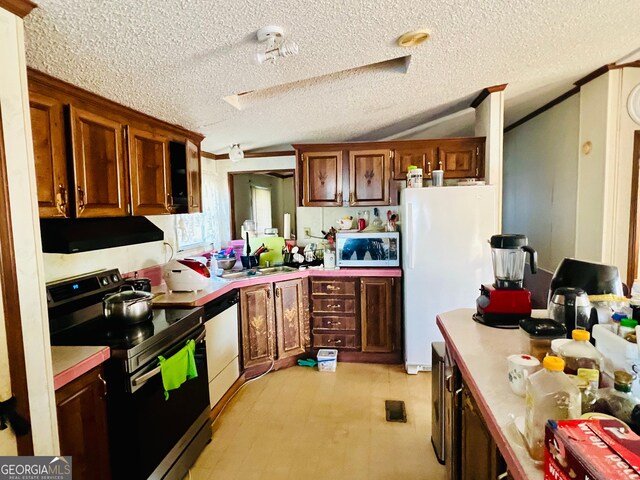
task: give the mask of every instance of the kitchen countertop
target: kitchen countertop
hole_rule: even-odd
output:
[[[518,329],[507,330],[488,327],[471,320],[475,309],[460,309],[438,315],[437,324],[444,337],[450,352],[474,398],[489,429],[514,479],[531,480],[543,479],[544,475],[542,469],[536,466],[526,450],[523,442],[512,422],[512,417],[525,416],[525,399],[514,394],[510,389],[507,378],[507,356],[520,353],[520,333]]]
[[[246,278],[235,280],[228,280],[217,277],[211,280],[210,284],[205,289],[194,292],[168,292],[165,284],[152,288],[153,293],[164,293],[153,300],[153,305],[160,308],[177,307],[192,307],[201,306],[234,289],[244,287],[268,283],[311,277],[328,277],[332,278],[351,277],[402,277],[402,270],[398,268],[342,268],[333,270],[313,269],[300,270],[292,272],[256,276],[252,278]]]
[[[85,373],[106,361],[110,356],[110,351],[109,347],[103,346],[51,346],[54,381],[54,387],[56,390],[71,382]]]

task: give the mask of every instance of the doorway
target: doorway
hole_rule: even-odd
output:
[[[263,236],[265,229],[273,228],[277,229],[278,235],[287,238],[296,233],[296,206],[294,170],[276,170],[272,171],[259,171],[229,172],[228,179],[230,198],[231,226],[231,236],[235,239],[242,239],[241,228],[244,220],[253,220],[256,224],[256,231],[258,236]],[[284,217],[286,213],[290,215],[290,231],[285,233]]]

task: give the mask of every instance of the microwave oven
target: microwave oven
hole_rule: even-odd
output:
[[[369,232],[347,233],[336,232],[336,262],[338,266],[347,267],[395,267],[399,266],[400,256],[400,245],[399,232]]]

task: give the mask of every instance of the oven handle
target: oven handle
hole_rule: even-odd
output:
[[[142,385],[150,379],[161,372],[161,368],[160,364],[157,367],[142,375],[134,379],[132,383],[134,387],[138,387]],[[205,339],[206,334],[206,330],[202,330],[204,331],[193,341],[196,343],[198,343]]]

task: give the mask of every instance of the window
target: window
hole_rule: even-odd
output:
[[[251,194],[252,216],[255,223],[256,233],[261,237],[264,233],[264,229],[272,227],[272,216],[271,193],[271,189],[252,185],[251,188]]]

